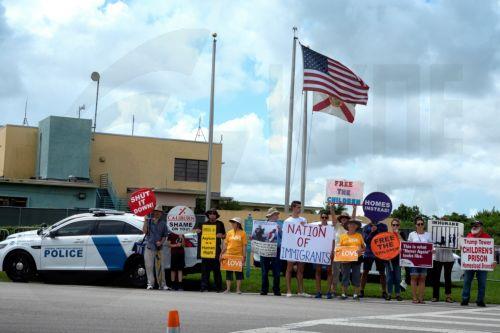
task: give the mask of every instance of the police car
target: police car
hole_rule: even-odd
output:
[[[0,267],[12,281],[19,282],[29,281],[39,273],[60,271],[87,272],[123,272],[131,285],[139,287],[145,285],[146,279],[143,257],[133,251],[134,244],[145,238],[142,231],[143,219],[135,215],[122,212],[95,209],[87,213],[79,214],[68,217],[49,227],[10,235],[4,241],[0,242]]]

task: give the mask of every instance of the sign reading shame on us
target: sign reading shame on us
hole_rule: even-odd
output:
[[[328,180],[326,187],[326,200],[329,205],[337,204],[348,205],[361,205],[363,198],[363,193],[364,183],[359,181],[339,180]]]
[[[282,241],[281,248],[280,259],[290,261],[304,262],[318,264],[327,265],[331,263],[331,259],[332,245],[334,237],[334,229],[330,226],[313,225],[285,222],[283,228]]]

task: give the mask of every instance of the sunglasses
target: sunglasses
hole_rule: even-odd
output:
[[[327,219],[329,217],[325,216],[321,216],[321,219]]]
[[[393,227],[398,226],[400,226],[400,224],[392,224]]]
[[[419,226],[423,226],[425,224],[423,223],[418,223],[415,225]]]

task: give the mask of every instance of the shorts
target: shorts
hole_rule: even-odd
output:
[[[171,256],[171,261],[170,270],[173,271],[180,271],[184,269],[185,267],[185,262],[184,253],[173,253]]]
[[[236,280],[243,280],[243,272],[240,272],[226,271],[226,281],[232,281],[233,279],[233,272],[236,277]]]
[[[427,274],[427,268],[415,267],[410,267],[410,275],[413,276],[426,276]]]
[[[342,276],[342,285],[346,288],[348,287],[350,282],[351,282],[354,287],[360,287],[360,270],[361,264],[357,261],[353,262],[342,262],[341,266]]]
[[[384,275],[385,273],[385,261],[377,258],[371,258],[363,257],[363,270],[366,271],[370,271],[373,265],[373,262],[375,262],[376,266],[376,270],[380,273],[378,274]]]

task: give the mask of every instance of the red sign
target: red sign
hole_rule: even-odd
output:
[[[432,256],[433,248],[433,244],[431,243],[405,242],[401,242],[400,266],[409,267],[432,268],[433,264]]]
[[[400,242],[398,237],[396,233],[390,232],[384,232],[379,234],[378,234],[372,239],[371,244],[371,249],[375,256],[383,260],[390,260],[394,258],[399,254],[400,250]]]
[[[131,194],[128,205],[132,213],[138,216],[144,216],[149,214],[153,212],[156,205],[156,199],[154,193],[152,189],[141,189]]]

